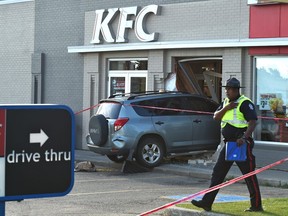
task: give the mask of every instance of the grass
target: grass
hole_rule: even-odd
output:
[[[250,207],[250,203],[249,201],[237,202],[218,203],[214,203],[212,207],[213,212],[216,213],[224,214],[232,216],[284,216],[288,216],[288,198],[271,198],[267,199],[262,199],[262,203],[264,210],[264,212],[244,212],[244,210]],[[196,210],[202,211],[203,209],[198,208],[189,203],[190,204],[178,204],[177,207],[179,207]]]

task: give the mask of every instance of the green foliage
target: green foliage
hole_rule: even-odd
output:
[[[272,111],[276,113],[282,113],[283,111],[283,100],[280,98],[272,98],[271,100],[270,98],[269,104]]]
[[[244,210],[250,207],[250,203],[249,201],[241,202],[236,202],[218,203],[214,203],[212,207],[213,212],[216,213],[228,215],[233,216],[283,216],[287,216],[288,214],[288,209],[287,205],[288,201],[288,198],[271,198],[267,199],[262,199],[263,204],[264,212],[244,212]],[[202,209],[196,207],[189,203],[190,204],[178,204],[177,207],[179,207],[197,210],[202,212]]]

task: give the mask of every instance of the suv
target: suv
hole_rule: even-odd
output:
[[[188,154],[194,151],[211,150],[216,150],[220,140],[220,122],[213,120],[213,112],[219,107],[217,103],[203,96],[182,92],[146,92],[144,93],[134,93],[113,95],[106,99],[101,100],[96,112],[91,118],[89,122],[89,133],[86,138],[88,147],[93,152],[107,156],[111,160],[115,162],[123,162],[129,155],[136,159],[137,162],[143,166],[150,168],[158,166],[161,162],[163,157],[180,154]]]

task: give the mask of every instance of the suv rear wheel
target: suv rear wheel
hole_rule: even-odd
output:
[[[162,162],[164,155],[164,150],[163,143],[160,138],[154,137],[147,137],[140,141],[140,142],[137,149],[135,157],[137,162],[143,166],[145,167],[152,168],[158,166]]]

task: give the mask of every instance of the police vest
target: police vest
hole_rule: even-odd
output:
[[[228,110],[224,115],[222,118],[221,123],[221,127],[223,128],[225,127],[227,123],[237,128],[243,128],[248,127],[248,122],[246,121],[242,112],[240,112],[240,108],[242,103],[247,100],[251,101],[250,99],[243,95],[241,95],[237,100],[235,103],[238,103],[238,105],[236,108]],[[229,103],[229,99],[227,98],[226,97],[223,103],[223,107],[227,106]]]

